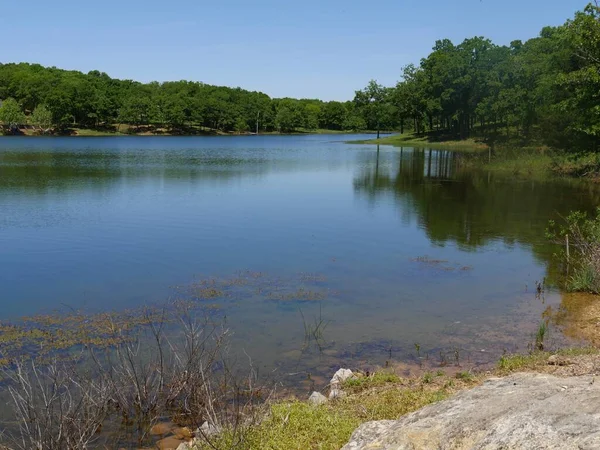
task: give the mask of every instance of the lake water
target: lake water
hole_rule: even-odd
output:
[[[480,364],[496,360],[504,351],[526,350],[546,308],[560,306],[561,294],[549,285],[542,299],[535,295],[535,283],[552,272],[552,248],[545,243],[544,231],[548,221],[573,209],[592,210],[600,198],[591,187],[561,182],[520,181],[460,170],[460,155],[445,151],[344,144],[366,136],[315,135],[307,136],[50,138],[0,138],[0,297],[3,320],[70,307],[90,311],[117,310],[162,302],[182,294],[173,286],[186,286],[198,280],[247,280],[245,286],[215,300],[234,333],[234,342],[263,367],[301,380],[306,374],[329,375],[336,366],[368,366],[389,361],[413,363],[419,360],[416,349],[434,365],[460,352],[461,363]],[[318,346],[305,342],[304,323],[327,323]],[[562,342],[559,332],[552,332],[552,339]]]

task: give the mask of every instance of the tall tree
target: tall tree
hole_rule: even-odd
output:
[[[364,119],[370,128],[377,130],[377,138],[379,138],[382,124],[387,118],[385,114],[389,114],[389,97],[387,89],[375,80],[371,80],[363,90],[356,91],[354,101],[361,112]]]

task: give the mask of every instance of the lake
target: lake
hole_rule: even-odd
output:
[[[444,365],[450,362],[477,365],[493,362],[505,351],[526,351],[545,311],[559,308],[562,294],[552,285],[553,251],[543,235],[548,222],[575,209],[592,210],[600,198],[591,186],[557,181],[521,181],[460,168],[461,155],[445,151],[346,144],[346,140],[369,138],[361,135],[305,135],[291,136],[44,138],[0,138],[0,279],[3,319],[70,309],[94,312],[157,305],[188,292],[186,285],[231,287],[206,301],[214,302],[234,333],[233,343],[268,372],[278,371],[290,380],[325,377],[339,366],[364,367],[387,363]],[[323,323],[319,342],[306,342],[305,324]],[[536,295],[535,285],[548,277],[544,295]],[[557,345],[567,341],[551,327],[551,339]]]

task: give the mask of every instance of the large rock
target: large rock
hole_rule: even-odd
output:
[[[342,450],[376,449],[413,450],[437,449],[441,450],[542,449],[600,449],[600,383],[595,383],[592,376],[561,378],[550,375],[536,374],[516,374],[502,379],[490,379],[481,386],[460,393],[448,400],[431,405],[395,421],[368,422],[362,425],[354,432],[350,441]]]

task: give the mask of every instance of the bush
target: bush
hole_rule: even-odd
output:
[[[563,225],[558,225],[551,220],[547,234],[550,239],[564,246],[559,255],[564,262],[563,266],[566,277],[566,288],[571,291],[579,291],[600,294],[600,209],[599,207],[593,217],[588,217],[587,213],[578,211],[573,212],[566,217]]]

